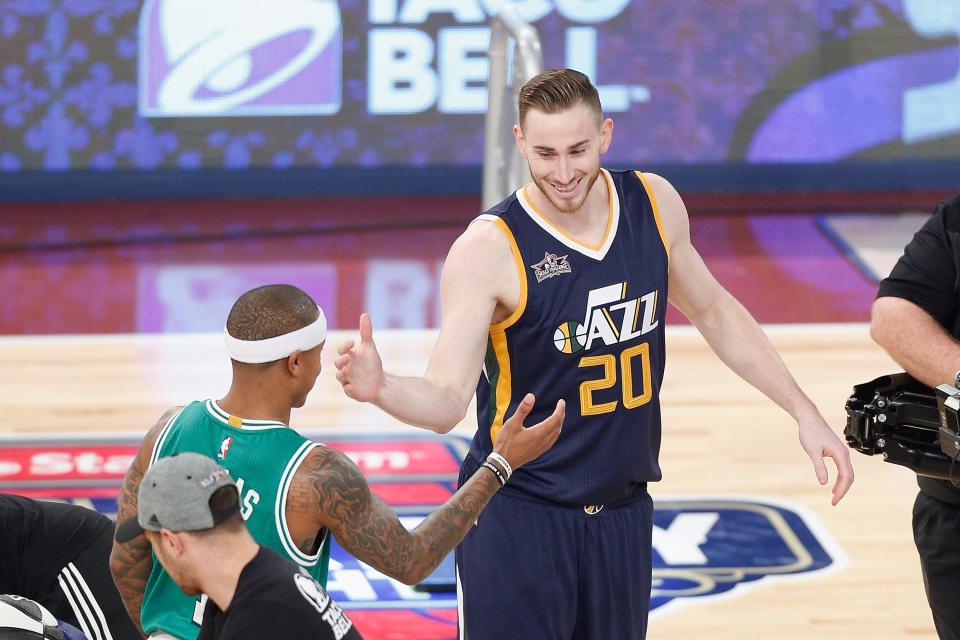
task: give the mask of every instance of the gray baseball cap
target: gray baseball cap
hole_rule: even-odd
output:
[[[216,512],[212,510],[209,501],[215,491],[224,486],[237,486],[228,471],[209,458],[197,453],[187,452],[160,459],[152,465],[142,479],[139,487],[137,515],[118,525],[115,535],[116,542],[125,543],[147,530],[158,531],[162,528],[174,531],[193,531],[211,528],[239,511],[239,499],[233,501],[226,507]]]

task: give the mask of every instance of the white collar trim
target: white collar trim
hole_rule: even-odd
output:
[[[591,247],[564,233],[541,214],[527,196],[525,191],[526,185],[515,192],[518,201],[529,216],[535,222],[545,231],[565,246],[582,254],[597,260],[602,260],[609,250],[617,233],[620,214],[620,198],[612,179],[606,169],[601,168],[601,173],[606,181],[610,203],[610,210],[609,228],[603,241],[599,247]]]

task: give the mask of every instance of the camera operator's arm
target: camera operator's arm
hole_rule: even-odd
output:
[[[882,281],[872,310],[871,337],[893,357],[913,377],[932,387],[945,383],[953,384],[960,365],[960,344],[950,334],[958,311],[957,271],[958,248],[953,244],[960,235],[960,207],[956,198],[937,206],[933,214],[905,248],[904,253],[887,278]]]
[[[871,325],[871,337],[901,366],[916,379],[931,387],[945,383],[954,384],[955,377],[960,367],[960,344],[948,333],[946,329],[921,307],[905,299],[896,297],[881,297],[876,300],[872,308]]]

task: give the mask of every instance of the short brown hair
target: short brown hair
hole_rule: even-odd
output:
[[[571,69],[551,69],[531,78],[520,90],[518,100],[520,125],[524,122],[527,112],[534,109],[550,114],[559,113],[582,103],[594,110],[597,115],[598,123],[602,118],[602,109],[597,89],[585,74]]]
[[[246,292],[235,302],[228,316],[226,327],[230,335],[237,339],[250,341],[267,339],[288,333],[311,324],[318,316],[317,305],[309,295],[293,285],[275,284],[258,287]]]

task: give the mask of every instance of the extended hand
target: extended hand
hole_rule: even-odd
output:
[[[382,363],[372,336],[372,321],[367,313],[361,315],[359,324],[360,342],[357,346],[353,340],[344,341],[338,348],[338,357],[333,361],[337,371],[336,378],[341,384],[347,396],[363,403],[377,398],[384,378]]]
[[[838,476],[832,490],[832,506],[838,504],[853,483],[854,475],[848,449],[839,439],[818,414],[812,417],[798,421],[800,444],[812,460],[817,478],[821,485],[825,485],[828,481],[828,472],[823,458],[832,458],[837,468]]]
[[[514,470],[536,458],[549,449],[556,441],[560,434],[565,414],[565,400],[559,400],[553,413],[543,421],[528,428],[523,427],[523,421],[533,409],[535,402],[533,394],[528,393],[523,399],[512,416],[504,422],[493,444],[493,449],[505,457]]]

